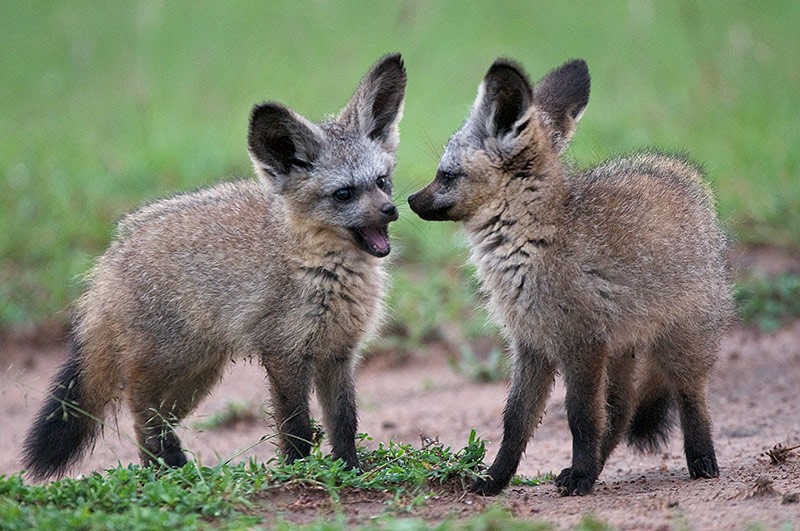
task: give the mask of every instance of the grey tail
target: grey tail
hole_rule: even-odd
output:
[[[644,397],[638,404],[633,416],[627,435],[628,445],[641,452],[653,453],[658,451],[665,446],[668,441],[674,422],[672,411],[673,411],[674,399],[669,389],[662,389],[657,392]]]
[[[23,464],[28,476],[36,480],[41,480],[53,477],[60,477],[92,447],[99,430],[99,424],[93,415],[102,413],[102,411],[94,411],[86,398],[82,374],[81,345],[73,334],[70,339],[70,352],[67,360],[61,367],[51,386],[49,394],[27,434],[22,451]]]

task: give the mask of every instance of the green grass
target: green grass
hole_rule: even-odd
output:
[[[210,415],[194,424],[195,429],[201,430],[220,430],[229,429],[240,423],[251,424],[269,416],[268,413],[261,407],[253,403],[232,401],[227,403],[222,411]]]
[[[743,0],[720,2],[573,1],[542,3],[506,1],[466,4],[456,0],[433,2],[210,2],[23,2],[0,0],[0,200],[0,328],[50,319],[66,321],[66,304],[80,292],[80,277],[107,244],[116,218],[148,200],[251,172],[245,150],[246,116],[254,102],[279,100],[315,120],[345,104],[360,77],[382,53],[402,51],[410,74],[396,180],[399,202],[433,175],[441,147],[463,119],[482,76],[495,56],[510,56],[522,61],[535,79],[568,58],[584,57],[593,74],[592,97],[570,154],[585,165],[608,155],[648,145],[685,150],[705,165],[718,195],[721,215],[731,233],[742,242],[758,241],[800,247],[800,129],[794,123],[800,112],[800,35],[795,26],[800,17],[800,3],[790,0],[756,4]],[[438,320],[457,319],[468,329],[463,335],[483,334],[480,313],[470,314],[474,289],[461,265],[467,258],[451,224],[432,227],[404,210],[393,232],[400,251],[391,299],[400,328],[407,327],[406,349],[440,328]],[[431,292],[447,309],[431,321],[413,322],[420,317],[430,318],[434,305],[418,294]]]
[[[420,448],[391,442],[372,451],[359,446],[359,457],[365,472],[345,470],[343,461],[324,456],[318,443],[309,457],[288,465],[276,459],[261,465],[253,461],[233,465],[224,463],[212,468],[190,463],[179,469],[142,468],[138,466],[119,467],[77,479],[64,479],[42,486],[27,485],[19,474],[0,476],[0,529],[67,529],[242,528],[264,523],[264,517],[275,519],[274,508],[264,503],[264,492],[269,489],[290,488],[299,499],[303,490],[326,492],[334,508],[339,507],[341,494],[348,489],[375,493],[388,500],[385,513],[389,519],[425,502],[437,490],[461,492],[482,473],[482,464],[485,453],[484,442],[472,431],[465,447],[455,452],[435,441],[428,441]],[[478,517],[478,521],[499,519],[499,514],[491,511]],[[536,479],[515,478],[517,484],[536,485]],[[346,524],[339,522],[332,529],[346,529]],[[362,435],[362,442],[369,437]]]
[[[737,289],[735,294],[739,310],[739,315],[743,322],[753,324],[766,331],[776,330],[789,320],[800,317],[800,277],[792,275],[781,275],[773,278],[761,277],[751,277],[744,279],[737,284]]]

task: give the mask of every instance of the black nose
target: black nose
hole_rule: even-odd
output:
[[[382,214],[392,221],[396,220],[398,218],[397,211],[397,207],[390,203],[385,203],[381,208],[381,214]]]
[[[407,199],[410,206],[415,200],[417,196],[418,192],[413,194],[411,194]]]

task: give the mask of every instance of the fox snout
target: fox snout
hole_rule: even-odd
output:
[[[434,181],[421,190],[409,196],[408,201],[411,210],[421,218],[428,221],[445,221],[453,219],[447,214],[452,205],[441,197],[436,198],[439,187],[438,182]]]
[[[377,225],[386,225],[399,219],[399,213],[397,208],[389,196],[386,194],[381,193],[379,198],[378,196],[371,198],[368,208],[368,224]]]

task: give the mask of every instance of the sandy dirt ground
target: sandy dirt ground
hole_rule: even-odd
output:
[[[689,480],[678,428],[664,453],[643,456],[621,447],[612,455],[592,494],[584,497],[561,497],[551,482],[534,487],[512,487],[496,498],[484,498],[468,493],[446,493],[413,510],[412,515],[432,520],[467,517],[493,504],[501,504],[521,518],[550,522],[557,528],[573,528],[586,514],[622,529],[742,529],[754,524],[765,529],[800,529],[800,450],[789,454],[783,463],[773,464],[766,453],[778,445],[800,446],[800,321],[769,334],[736,325],[725,337],[711,389],[714,430],[721,477],[713,480]],[[401,361],[388,354],[371,357],[360,367],[357,378],[360,410],[360,431],[369,433],[376,442],[392,440],[420,445],[420,434],[436,438],[455,449],[464,447],[472,427],[488,442],[487,463],[495,456],[502,435],[501,418],[507,383],[478,383],[452,369],[445,347],[434,346]],[[42,346],[13,342],[1,346],[0,365],[0,475],[20,471],[19,447],[55,370],[67,354],[64,345]],[[267,421],[242,422],[224,429],[199,429],[197,424],[224,410],[232,402],[252,404],[257,411],[268,397],[264,372],[259,365],[242,361],[233,364],[222,382],[179,431],[185,447],[202,463],[210,466],[234,456],[272,432]],[[566,420],[563,385],[558,380],[543,422],[529,445],[518,472],[527,476],[559,471],[570,463],[571,439]],[[73,471],[74,475],[137,461],[130,417],[123,411],[107,426],[92,455]],[[282,491],[265,496],[270,516],[303,522],[323,517],[331,510],[329,501],[314,493]],[[383,512],[386,506],[380,496],[344,496],[344,511],[356,523]],[[268,441],[243,452],[235,461],[253,456],[263,461],[274,456],[274,446]],[[770,260],[764,267],[787,268]]]

